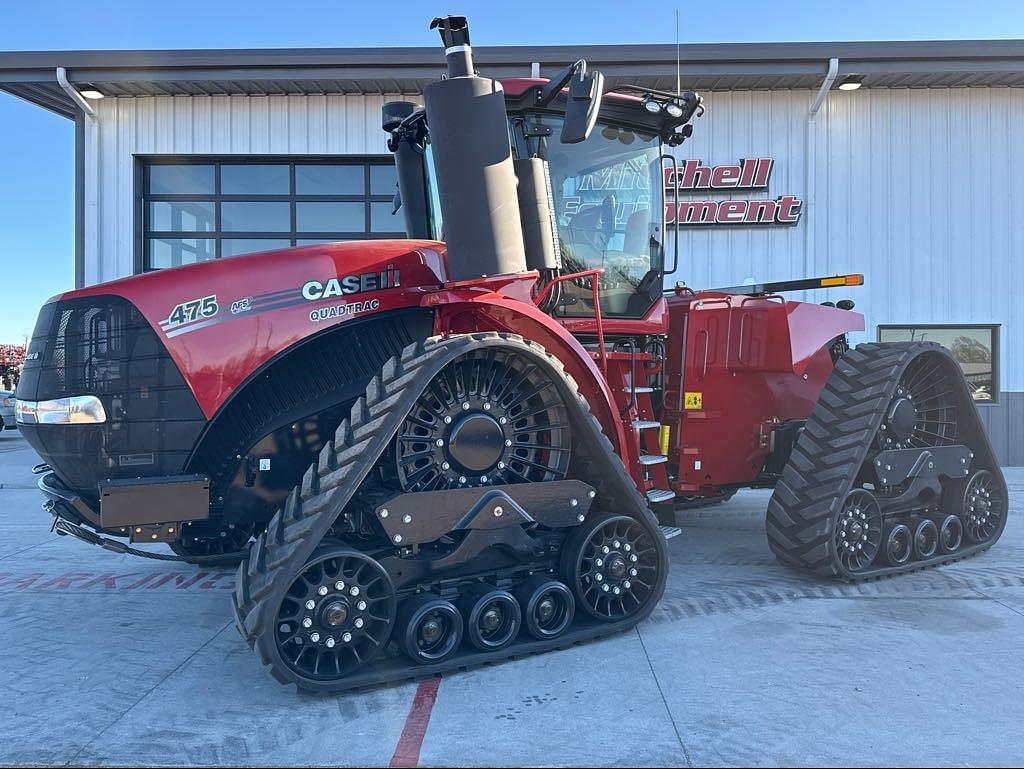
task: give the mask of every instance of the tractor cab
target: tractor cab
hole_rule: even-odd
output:
[[[675,94],[625,85],[604,92],[603,77],[580,60],[552,79],[517,79],[502,82],[509,140],[518,188],[520,217],[528,267],[539,271],[538,292],[554,281],[542,307],[554,317],[581,320],[595,316],[595,297],[602,317],[625,319],[644,318],[662,297],[663,276],[666,272],[664,174],[674,161],[663,148],[680,144],[692,132],[691,118],[702,112],[700,96],[691,92]],[[447,240],[429,121],[426,111],[408,102],[392,102],[384,106],[384,127],[399,170],[400,200],[409,236]]]

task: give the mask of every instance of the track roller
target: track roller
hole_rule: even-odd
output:
[[[914,530],[914,542],[913,549],[915,558],[921,560],[927,559],[933,556],[938,551],[939,533],[938,528],[932,520],[928,519],[923,519],[916,523]]]
[[[513,595],[505,590],[483,586],[472,590],[460,600],[465,620],[465,636],[474,647],[482,651],[495,651],[505,648],[514,641],[521,627],[522,613],[519,603]]]
[[[905,564],[910,561],[914,551],[914,539],[909,527],[904,524],[896,524],[888,529],[885,538],[885,554],[886,560],[890,565],[897,566]]]
[[[565,632],[572,623],[575,613],[575,602],[571,591],[560,581],[539,576],[526,580],[515,592],[522,610],[523,626],[532,637],[542,640],[553,639]]]
[[[943,520],[939,528],[939,547],[942,553],[947,554],[956,552],[960,547],[963,541],[963,525],[961,519],[955,515],[948,515]]]
[[[406,600],[400,610],[397,623],[401,629],[400,646],[407,655],[418,664],[430,664],[440,662],[455,652],[463,637],[463,619],[458,610],[451,602],[431,594],[423,594]]]
[[[943,505],[948,512],[956,514],[962,518],[966,539],[974,545],[993,541],[1001,532],[1006,519],[1007,501],[1004,488],[989,470],[979,470],[952,487],[944,494]]]

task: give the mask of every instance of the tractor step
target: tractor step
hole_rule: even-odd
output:
[[[683,533],[680,527],[663,524],[658,526],[667,541]]]
[[[662,424],[660,422],[648,420],[637,419],[632,422],[632,426],[636,429],[640,430],[661,428]]]
[[[639,460],[641,465],[654,465],[664,463],[668,461],[668,457],[664,455],[659,455],[645,454],[640,456]]]
[[[656,489],[651,489],[646,492],[646,496],[649,501],[656,504],[669,501],[676,497],[676,493],[670,490]]]
[[[626,386],[625,391],[629,393],[642,394],[646,393],[647,394],[653,393],[655,388],[648,386],[633,386],[629,385],[631,386]]]

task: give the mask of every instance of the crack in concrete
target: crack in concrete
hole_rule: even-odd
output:
[[[639,627],[636,627],[635,631],[640,642],[649,666],[651,672],[664,706],[671,723],[684,757],[687,767],[694,767],[689,752],[682,738],[677,724],[665,697],[660,681],[655,670]]]

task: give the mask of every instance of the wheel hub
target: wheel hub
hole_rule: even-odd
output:
[[[896,440],[903,441],[909,439],[913,434],[917,421],[917,410],[912,400],[907,396],[899,396],[891,405],[887,417],[887,422],[892,435]]]
[[[555,600],[552,596],[548,595],[543,597],[541,601],[537,603],[536,614],[538,620],[542,623],[546,623],[554,616],[556,609],[556,604]]]
[[[432,617],[425,620],[422,624],[420,630],[420,636],[423,643],[427,645],[435,643],[443,635],[443,624],[436,618]]]
[[[478,412],[469,414],[459,419],[451,430],[449,438],[449,454],[462,469],[472,472],[481,472],[489,470],[495,466],[501,458],[505,447],[503,430],[496,419],[485,413]]]
[[[348,617],[349,609],[347,602],[343,601],[330,601],[324,608],[322,614],[323,620],[326,625],[333,627],[339,627],[345,623]]]
[[[487,633],[492,633],[500,627],[503,619],[503,615],[500,609],[496,606],[491,606],[483,613],[480,619],[480,626],[482,630]]]

